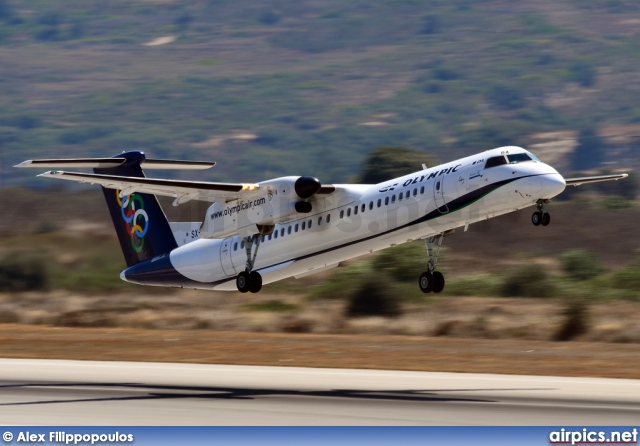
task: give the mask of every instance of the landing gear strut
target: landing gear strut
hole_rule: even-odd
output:
[[[537,201],[537,211],[533,213],[531,218],[533,225],[537,226],[541,225],[544,226],[548,226],[551,220],[549,212],[544,212],[544,205],[550,201],[541,199]]]
[[[252,271],[260,244],[261,239],[261,235],[260,234],[243,238],[247,257],[245,270],[239,273],[236,279],[236,285],[239,292],[244,293],[248,292],[255,293],[260,292],[262,285],[262,277],[258,272]],[[255,249],[252,256],[252,249],[255,243]]]
[[[439,293],[443,291],[445,284],[444,276],[439,272],[435,270],[437,263],[442,242],[444,237],[444,233],[423,240],[428,251],[429,259],[428,265],[429,270],[421,274],[419,280],[419,285],[422,292],[427,293],[433,292],[435,293]],[[435,249],[435,256],[434,253],[434,247]]]

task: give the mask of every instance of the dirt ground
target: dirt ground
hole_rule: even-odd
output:
[[[502,340],[443,338],[419,336],[294,334],[191,330],[152,330],[121,328],[73,328],[2,324],[0,328],[0,357],[92,360],[173,362],[345,368],[360,368],[454,372],[603,377],[640,379],[640,357],[637,344],[623,344],[580,342],[557,342],[522,340]]]

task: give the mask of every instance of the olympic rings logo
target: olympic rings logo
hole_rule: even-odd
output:
[[[126,196],[121,199],[119,194],[120,190],[116,190],[116,195],[117,201],[120,206],[122,218],[126,224],[126,229],[131,238],[131,244],[135,252],[141,252],[144,245],[144,238],[149,228],[149,220],[147,212],[144,209],[144,202],[141,196],[134,194]]]

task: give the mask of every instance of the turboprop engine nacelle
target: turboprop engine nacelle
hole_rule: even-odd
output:
[[[265,232],[266,228],[293,218],[297,215],[312,212],[313,204],[309,201],[321,189],[321,184],[316,178],[307,176],[296,177],[292,176],[279,178],[259,183],[257,189],[253,192],[247,192],[246,198],[225,202],[216,202],[208,209],[200,229],[201,238],[220,238],[238,234],[243,237]]]

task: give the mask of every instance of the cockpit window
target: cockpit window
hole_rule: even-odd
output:
[[[500,156],[493,157],[488,159],[485,166],[485,169],[498,166],[507,164],[507,161],[505,157],[505,156]]]
[[[511,154],[507,155],[508,160],[510,164],[514,164],[522,162],[533,161],[533,160],[529,154],[525,153],[518,153],[516,154]]]
[[[541,163],[542,161],[537,157],[533,154],[529,152],[526,153],[535,161]]]

